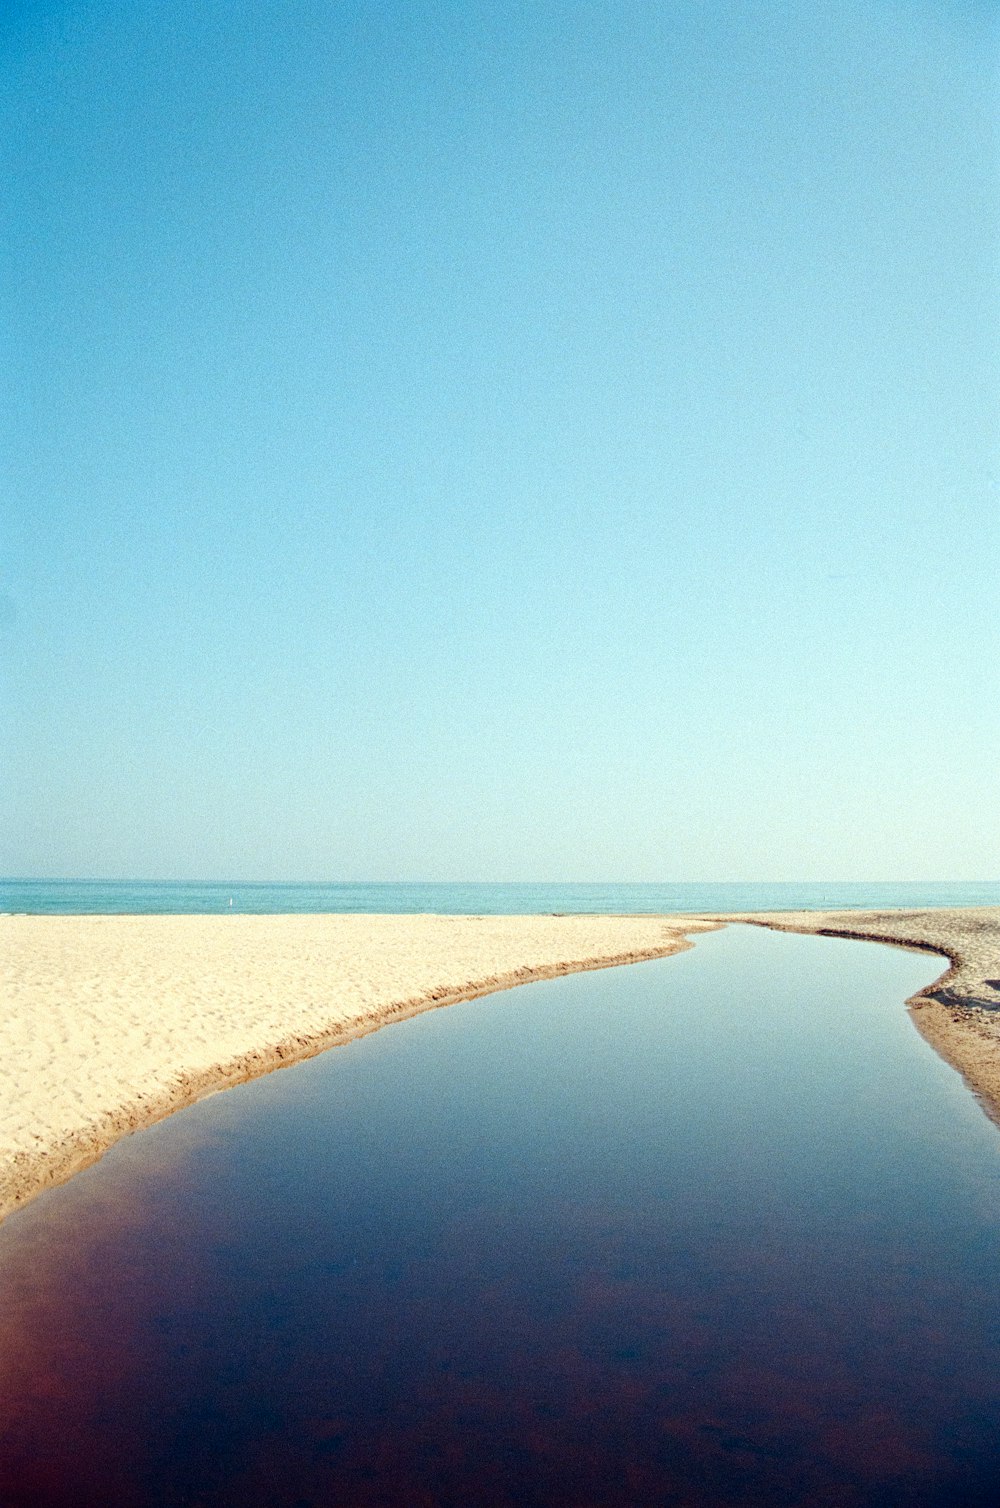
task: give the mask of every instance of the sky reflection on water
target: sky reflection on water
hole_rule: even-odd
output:
[[[728,928],[676,959],[559,979],[418,1018],[202,1104],[137,1137],[0,1229],[0,1273],[8,1299],[0,1326],[0,1503],[7,1508],[265,1505],[802,1504],[995,1505],[1000,1414],[1000,1141],[970,1094],[919,1038],[901,1003],[936,970],[936,960],[871,945]]]

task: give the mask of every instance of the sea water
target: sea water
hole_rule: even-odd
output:
[[[271,884],[231,882],[196,883],[107,880],[30,880],[0,879],[0,912],[47,914],[204,914],[234,912],[264,914],[299,913],[398,913],[480,914],[737,912],[786,909],[831,909],[1000,905],[1000,881],[973,883],[940,882],[582,883],[568,884],[411,882],[395,883],[348,882]]]

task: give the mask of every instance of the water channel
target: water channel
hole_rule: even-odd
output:
[[[875,945],[730,927],[674,959],[560,978],[424,1015],[202,1103],[137,1136],[0,1227],[0,1508],[375,1508],[553,1508],[632,1504],[995,1508],[1000,1491],[1000,1137],[960,1079],[920,1039],[902,1002],[937,971],[937,960]]]

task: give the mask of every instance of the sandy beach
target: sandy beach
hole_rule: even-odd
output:
[[[685,939],[716,924],[687,918],[582,916],[466,917],[423,915],[35,916],[0,916],[0,985],[4,1006],[0,1029],[0,1218],[93,1161],[119,1138],[215,1090],[262,1074],[423,1010],[568,972],[665,956],[691,945]]]
[[[961,1073],[993,1118],[1000,1122],[1000,907],[925,911],[760,913],[717,917],[344,915],[222,916],[0,916],[4,1012],[0,1027],[0,1218],[98,1158],[116,1140],[209,1093],[283,1066],[418,1012],[554,975],[669,955],[691,945],[688,938],[734,920],[791,931],[864,938],[940,953],[952,962],[941,978],[929,959],[927,988],[908,1003],[921,1034]]]

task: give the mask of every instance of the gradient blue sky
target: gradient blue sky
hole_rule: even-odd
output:
[[[988,3],[642,0],[402,3],[37,1],[6,7],[2,27],[2,588],[3,714],[0,872],[46,877],[627,879],[994,878],[1000,873],[1000,500],[997,445],[997,9]]]

